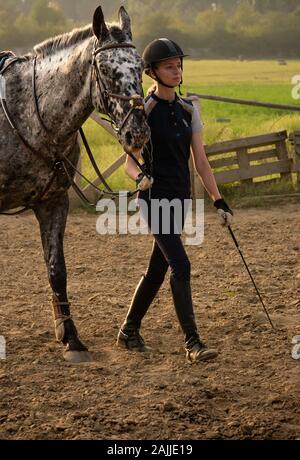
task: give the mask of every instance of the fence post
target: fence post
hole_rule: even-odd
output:
[[[290,135],[289,139],[292,143],[294,145],[293,154],[293,159],[294,167],[293,169],[296,174],[297,179],[296,184],[296,190],[300,192],[300,131],[296,131]]]
[[[237,160],[240,170],[246,171],[250,170],[250,162],[247,147],[238,148],[236,152],[237,156]],[[253,181],[253,179],[246,179],[241,182],[240,188],[243,189],[247,190],[247,185],[252,185]]]
[[[276,145],[276,149],[278,153],[278,159],[281,160],[287,160],[289,159],[287,147],[286,143],[286,139],[282,140],[279,141],[279,142],[274,145]],[[291,180],[291,172],[286,172],[288,173],[280,173],[281,178]]]
[[[190,174],[191,186],[191,192],[193,200],[198,199],[196,198],[203,199],[204,197],[204,188],[199,178],[193,163],[192,157],[191,156],[189,163]]]

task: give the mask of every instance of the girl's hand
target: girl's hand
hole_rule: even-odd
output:
[[[147,176],[142,173],[141,173],[137,176],[136,181],[137,189],[143,191],[148,189],[151,188],[154,181],[154,180],[152,177],[148,178]]]
[[[220,220],[220,224],[223,226],[227,226],[227,227],[231,225],[233,221],[233,212],[222,198],[220,198],[214,202],[214,206],[216,207]]]

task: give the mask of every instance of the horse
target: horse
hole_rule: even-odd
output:
[[[131,24],[130,18],[124,7],[119,8],[118,23],[106,23],[100,6],[94,12],[92,24],[49,39],[35,46],[30,54],[8,59],[0,72],[2,88],[0,111],[0,214],[11,214],[16,208],[31,209],[36,217],[39,224],[44,256],[47,267],[49,283],[52,290],[54,325],[56,340],[63,345],[63,359],[73,363],[92,361],[92,355],[80,339],[71,315],[67,292],[67,278],[63,242],[69,205],[68,191],[80,153],[78,130],[95,109],[109,117],[117,130],[119,140],[126,153],[133,155],[147,144],[150,134],[143,106],[142,77],[142,61],[132,41]]]

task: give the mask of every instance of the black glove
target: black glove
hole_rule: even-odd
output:
[[[217,212],[220,218],[220,222],[222,226],[229,226],[232,224],[233,218],[233,212],[226,203],[222,197],[214,202],[214,204],[215,208],[216,206]]]

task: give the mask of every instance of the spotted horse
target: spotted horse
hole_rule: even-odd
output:
[[[0,53],[1,68],[0,73],[1,95],[0,118],[0,213],[9,215],[19,208],[32,210],[38,220],[50,285],[53,292],[53,308],[56,339],[64,345],[63,352],[64,359],[71,362],[91,361],[92,355],[80,339],[71,315],[67,292],[67,278],[63,245],[64,235],[69,205],[68,190],[80,153],[78,130],[95,109],[109,117],[115,128],[123,148],[128,154],[133,154],[147,144],[150,134],[143,108],[141,79],[142,75],[142,61],[132,41],[130,18],[124,7],[119,8],[119,22],[109,24],[105,22],[102,10],[99,6],[94,13],[92,24],[65,34],[49,39],[34,47],[33,52],[18,58],[10,53]]]

